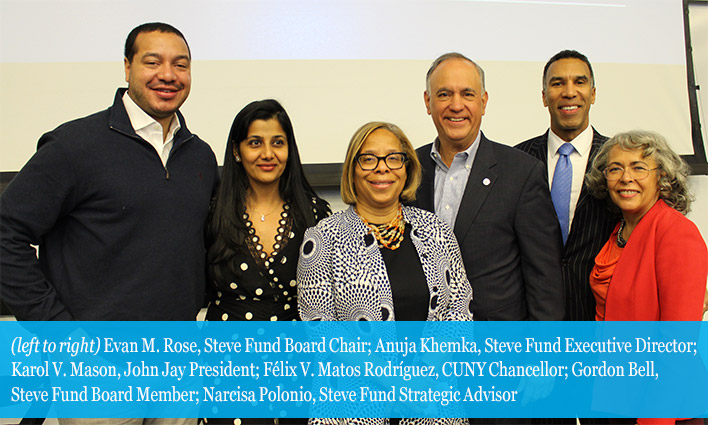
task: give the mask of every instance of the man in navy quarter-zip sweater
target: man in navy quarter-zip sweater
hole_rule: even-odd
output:
[[[36,153],[7,187],[0,200],[0,295],[19,320],[194,320],[202,304],[205,285],[205,261],[204,228],[211,197],[218,181],[216,158],[210,147],[187,129],[184,118],[178,110],[189,94],[191,54],[184,36],[174,27],[160,22],[136,26],[126,41],[124,63],[128,88],[117,91],[113,105],[106,110],[62,125],[41,137]],[[39,260],[34,248],[30,245],[39,245]]]

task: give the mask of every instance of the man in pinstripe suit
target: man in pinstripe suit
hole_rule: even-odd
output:
[[[547,165],[548,181],[552,191],[553,179],[559,159],[560,146],[566,143],[572,144],[574,148],[569,156],[572,167],[572,176],[565,244],[562,251],[562,280],[565,296],[565,320],[595,320],[595,300],[589,284],[589,277],[596,256],[609,237],[618,218],[611,213],[605,201],[594,198],[587,190],[583,182],[586,169],[607,137],[600,134],[589,124],[590,107],[594,103],[596,92],[594,75],[591,64],[585,55],[573,50],[563,50],[549,59],[544,68],[542,98],[544,106],[548,108],[551,122],[549,130],[543,134],[519,144],[517,148],[541,160]],[[532,419],[533,424],[576,425],[576,418]],[[605,424],[606,420],[598,418],[580,420],[581,424]]]
[[[572,144],[574,149],[569,156],[572,167],[572,176],[567,237],[562,253],[562,277],[566,301],[565,320],[595,320],[595,300],[590,288],[588,279],[597,254],[608,238],[618,218],[610,213],[604,200],[598,200],[590,195],[583,183],[586,168],[607,138],[598,133],[589,123],[590,106],[595,102],[595,81],[591,65],[587,57],[574,50],[564,50],[553,56],[544,66],[542,96],[544,105],[548,108],[551,120],[550,129],[544,134],[521,143],[515,147],[543,161],[547,166],[549,175],[548,182],[552,184],[557,163],[560,157],[558,153],[560,146],[567,142]]]

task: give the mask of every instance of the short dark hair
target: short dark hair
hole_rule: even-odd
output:
[[[187,47],[191,59],[191,51],[186,39],[182,33],[182,32],[170,24],[158,22],[151,22],[142,24],[134,28],[129,34],[126,40],[124,50],[124,57],[131,63],[136,52],[135,42],[139,34],[158,31],[164,33],[172,33],[177,35],[183,39]]]
[[[592,87],[595,87],[595,81],[593,69],[591,64],[587,57],[581,53],[575,50],[562,50],[550,58],[544,67],[543,74],[543,88],[546,89],[546,79],[548,70],[553,62],[563,59],[576,59],[580,60],[585,63],[588,67],[590,72],[590,76],[592,83]]]

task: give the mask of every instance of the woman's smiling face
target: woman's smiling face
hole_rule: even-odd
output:
[[[615,180],[608,179],[607,183],[610,196],[613,202],[621,209],[625,219],[641,219],[657,201],[660,193],[659,186],[660,171],[655,161],[651,156],[645,158],[640,149],[625,150],[618,146],[614,146],[610,151],[606,170],[610,171],[614,169],[616,173],[623,173]],[[636,175],[645,173],[648,169],[647,175],[638,179]]]

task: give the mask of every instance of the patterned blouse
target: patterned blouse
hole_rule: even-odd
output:
[[[388,276],[380,250],[372,235],[352,207],[322,220],[316,227],[307,230],[301,250],[297,272],[298,280],[299,311],[303,320],[394,320],[393,299]],[[420,259],[427,282],[430,295],[428,306],[427,320],[472,320],[470,305],[472,298],[472,290],[468,281],[457,242],[449,226],[432,213],[413,207],[403,206],[403,219],[412,226],[411,239]]]
[[[379,321],[394,320],[393,298],[386,268],[378,244],[351,206],[349,209],[322,220],[317,226],[306,231],[298,266],[298,281],[299,311],[303,320],[375,320]],[[422,264],[430,295],[428,306],[427,320],[472,320],[470,305],[472,298],[472,290],[468,281],[457,242],[449,226],[432,213],[413,207],[403,206],[404,220],[411,225],[411,240]],[[311,418],[308,423],[319,425],[388,425],[391,421],[386,418]],[[459,425],[469,423],[465,418],[405,418],[400,420],[400,425]]]

